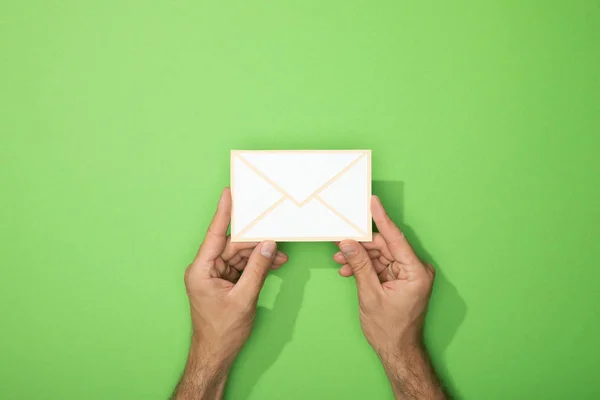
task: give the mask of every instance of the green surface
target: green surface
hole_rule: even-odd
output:
[[[459,399],[599,399],[597,368],[600,357],[600,245],[600,7],[598,1],[306,1],[302,2],[108,1],[0,1],[0,399],[166,399],[184,365],[190,327],[182,273],[197,249],[223,186],[228,185],[229,149],[372,148],[374,188],[424,257],[439,269],[427,325],[427,340],[438,370]],[[384,373],[360,332],[354,281],[337,276],[331,243],[285,244],[291,263],[267,279],[255,332],[235,366],[227,390],[227,399],[392,399]]]

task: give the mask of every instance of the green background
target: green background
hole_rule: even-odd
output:
[[[373,186],[423,257],[439,268],[425,335],[438,371],[456,397],[464,399],[599,399],[597,368],[600,356],[599,261],[600,189],[600,6],[598,1],[316,1],[0,1],[0,397],[7,399],[166,399],[184,366],[190,326],[182,274],[202,239],[222,187],[229,183],[229,149],[373,149]],[[268,278],[263,292],[255,332],[233,369],[226,395],[227,399],[392,399],[383,370],[360,332],[354,280],[339,277],[331,257],[335,246],[327,243],[294,243],[281,246],[292,256],[288,265]]]

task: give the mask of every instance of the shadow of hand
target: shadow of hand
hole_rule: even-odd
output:
[[[452,380],[450,372],[446,367],[445,358],[445,352],[465,318],[467,310],[466,304],[455,287],[446,277],[443,266],[439,265],[424,247],[411,227],[403,223],[403,205],[404,187],[403,182],[395,181],[373,181],[373,193],[379,196],[392,220],[400,227],[418,256],[425,262],[433,265],[436,270],[436,275],[432,294],[429,304],[425,325],[425,340],[432,360],[449,393],[455,398],[459,397]]]
[[[254,330],[232,369],[229,381],[236,384],[229,385],[225,393],[225,398],[238,400],[248,399],[263,375],[275,364],[287,345],[292,340],[295,326],[302,303],[304,291],[309,279],[309,270],[304,259],[298,256],[297,260],[293,258],[282,269],[272,272],[268,280],[278,279],[282,282],[272,308],[262,306],[258,307]],[[418,255],[425,261],[435,266],[437,272],[425,326],[425,340],[435,366],[449,393],[455,397],[459,398],[444,361],[445,353],[466,315],[466,304],[456,289],[445,276],[443,267],[438,264],[425,249],[410,226],[403,224],[403,183],[395,181],[373,181],[373,193],[380,197],[390,216],[401,228]],[[312,256],[326,250],[322,246],[305,244],[307,252]]]
[[[254,329],[251,336],[238,357],[231,371],[229,382],[235,382],[235,385],[230,385],[225,392],[225,398],[236,399],[245,399],[249,398],[254,387],[270,367],[274,365],[286,346],[292,339],[296,320],[301,307],[304,290],[309,278],[309,271],[306,266],[289,263],[279,270],[273,271],[268,279],[273,279],[275,275],[282,281],[272,308],[258,306]]]

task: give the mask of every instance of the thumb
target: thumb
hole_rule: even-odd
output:
[[[241,296],[253,299],[257,297],[262,287],[277,252],[277,247],[275,242],[271,241],[265,241],[256,246],[249,258],[246,266],[239,280],[232,290],[232,294],[238,292]]]
[[[365,248],[357,242],[352,240],[344,240],[339,244],[340,249],[352,270],[356,280],[359,293],[377,291],[381,289],[381,285],[370,258]]]

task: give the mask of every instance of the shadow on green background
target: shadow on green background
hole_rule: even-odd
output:
[[[292,341],[299,311],[301,310],[305,288],[309,280],[310,273],[308,268],[288,268],[284,267],[271,273],[281,281],[280,286],[272,307],[267,307],[263,305],[258,306],[254,331],[242,351],[232,370],[229,382],[235,382],[236,396],[231,398],[242,400],[251,396],[253,388],[267,370],[275,363],[287,344]],[[279,244],[279,247],[284,251],[289,251],[287,246]]]
[[[306,286],[310,278],[310,269],[305,265],[294,265],[288,268],[284,267],[271,273],[281,282],[271,308],[263,305],[258,307],[254,332],[240,355],[231,373],[230,382],[235,382],[235,396],[229,397],[242,400],[251,397],[253,389],[267,371],[275,364],[287,345],[293,340],[295,327],[302,305]],[[450,393],[458,397],[457,389],[453,383],[450,371],[446,368],[444,355],[466,314],[466,305],[455,288],[444,275],[443,269],[425,249],[412,228],[403,223],[404,182],[376,180],[372,183],[373,193],[380,197],[392,219],[401,227],[411,244],[422,259],[436,267],[436,279],[426,323],[426,344],[434,355],[433,362]],[[290,253],[290,257],[296,257],[298,249],[305,255],[313,255],[316,259],[336,250],[330,245],[326,251],[323,243],[282,243],[279,248]],[[316,261],[311,265],[324,266],[322,262]],[[356,307],[353,303],[347,307]]]
[[[374,192],[380,196],[421,256],[436,266],[438,273],[426,325],[426,341],[437,369],[456,396],[466,400],[597,400],[600,394],[596,370],[600,356],[600,289],[598,231],[600,224],[600,135],[600,9],[597,1],[391,1],[387,2],[307,1],[300,2],[120,1],[86,2],[71,0],[0,1],[0,77],[0,316],[0,385],[3,399],[46,400],[166,399],[182,372],[189,345],[190,318],[182,275],[203,237],[222,187],[229,182],[229,149],[373,149]],[[382,366],[365,340],[359,327],[355,281],[339,277],[331,257],[336,247],[328,243],[295,243],[281,246],[291,255],[289,264],[269,277],[261,294],[255,331],[236,363],[225,396],[233,400],[392,399]]]
[[[433,292],[430,302],[425,327],[425,334],[426,344],[430,352],[434,365],[448,391],[456,398],[460,398],[457,388],[452,379],[452,375],[446,365],[445,353],[466,316],[467,310],[466,304],[455,287],[447,278],[444,273],[444,266],[437,263],[434,256],[428,252],[413,228],[403,222],[404,218],[403,206],[404,202],[404,182],[398,181],[391,181],[375,180],[372,185],[373,194],[378,195],[390,216],[402,230],[416,252],[423,261],[433,265],[436,269],[436,274]]]

